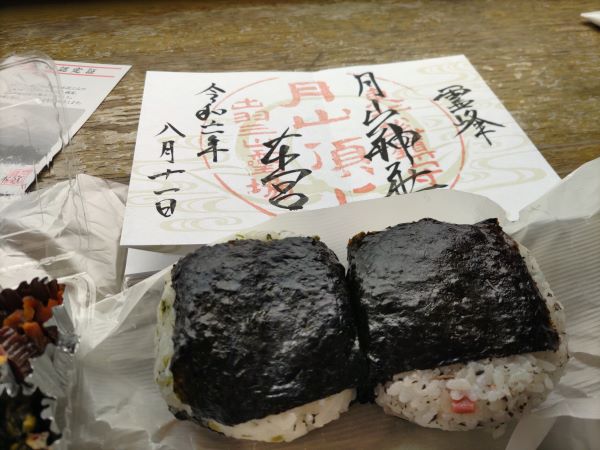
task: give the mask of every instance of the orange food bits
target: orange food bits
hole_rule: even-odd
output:
[[[31,296],[23,297],[23,316],[26,321],[30,321],[34,319],[36,313],[36,309],[42,304],[37,300]]]
[[[49,320],[52,316],[52,312],[51,308],[50,303],[50,301],[48,306],[39,305],[41,306],[36,310],[35,320],[38,322],[43,324],[44,323]]]
[[[18,329],[19,325],[26,321],[25,320],[23,310],[15,310],[15,311],[5,318],[3,322],[3,326],[9,327],[14,329]]]
[[[34,342],[39,349],[43,350],[45,346],[47,339],[43,332],[42,328],[40,326],[37,322],[27,322],[22,325],[22,328],[26,336]]]
[[[53,299],[49,299],[48,303],[48,307],[51,308],[58,306],[62,304],[62,301]]]

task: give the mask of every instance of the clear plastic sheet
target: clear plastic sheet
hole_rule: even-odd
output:
[[[85,259],[80,262],[81,270],[75,270],[65,262],[73,258],[74,253],[84,253],[87,249],[87,223],[84,215],[76,214],[70,228],[63,228],[60,233],[63,238],[68,237],[74,245],[67,247],[52,244],[47,240],[41,239],[38,231],[48,227],[50,218],[54,212],[50,204],[51,198],[38,192],[24,196],[27,187],[35,182],[38,174],[51,160],[54,155],[65,148],[69,140],[64,121],[64,104],[60,82],[53,61],[43,55],[13,55],[0,63],[0,196],[12,195],[10,202],[3,196],[0,211],[0,288],[15,288],[23,281],[29,283],[34,278],[57,278],[66,285],[63,305],[53,308],[53,317],[41,327],[56,326],[58,330],[57,342],[46,345],[42,354],[30,360],[32,371],[22,383],[17,383],[10,373],[0,380],[0,388],[13,398],[19,391],[30,396],[37,388],[45,396],[42,417],[51,419],[50,428],[56,435],[69,428],[69,392],[73,384],[74,354],[77,345],[76,322],[83,323],[82,317],[90,313],[95,291],[85,280]],[[83,210],[83,205],[76,181],[69,181],[65,192],[71,206]],[[57,449],[66,448],[66,439],[61,439],[53,445]]]
[[[123,270],[124,256],[118,244],[126,194],[126,186],[79,174],[74,180],[65,181],[43,191],[38,191],[0,205],[0,257],[3,262],[0,268],[0,286],[7,287],[29,278],[48,275],[59,277],[86,272],[94,282],[98,299],[121,291],[120,275]]]
[[[266,444],[231,440],[187,422],[178,421],[169,412],[153,380],[154,337],[157,307],[168,268],[133,287],[93,305],[93,321],[82,336],[78,356],[78,385],[73,395],[72,447],[90,449],[272,449],[417,449],[489,449],[528,450],[540,446],[545,449],[594,448],[600,440],[600,345],[597,331],[600,327],[600,179],[600,159],[585,165],[521,213],[519,221],[507,223],[500,207],[484,197],[453,191],[432,191],[406,196],[349,204],[342,207],[282,215],[252,231],[289,231],[297,234],[318,235],[345,261],[345,247],[348,238],[358,231],[377,230],[396,223],[427,217],[462,223],[474,222],[489,217],[499,217],[507,230],[534,253],[553,290],[566,309],[571,358],[565,376],[550,397],[533,413],[510,427],[506,435],[494,441],[486,431],[458,432],[452,433],[423,428],[386,415],[375,405],[355,405],[337,421],[290,444]],[[105,260],[97,269],[108,269]],[[106,224],[110,218],[104,217],[101,222]]]
[[[97,178],[80,176],[75,179],[60,183],[50,189],[12,198],[0,205],[0,289],[17,287],[22,281],[30,282],[34,277],[56,279],[66,285],[63,305],[53,308],[53,316],[44,326],[56,326],[59,332],[57,344],[48,344],[43,354],[30,360],[33,371],[25,380],[26,384],[17,385],[6,372],[7,365],[3,366],[0,382],[0,391],[5,390],[13,397],[20,389],[27,395],[37,388],[45,395],[43,417],[52,419],[51,429],[63,437],[52,446],[57,450],[69,448],[73,398],[71,394],[75,379],[74,364],[79,338],[92,323],[95,300],[120,291],[120,281],[117,276],[124,263],[118,248],[119,227],[114,225],[121,222],[124,205],[125,186],[109,184]],[[84,208],[84,198],[91,202],[88,209]],[[95,275],[89,277],[88,270]]]
[[[53,61],[43,54],[30,54],[26,55],[13,55],[0,62],[0,195],[22,195],[30,185],[36,182],[38,173],[45,167],[49,165],[53,157],[69,144],[69,135],[65,119],[64,101],[60,80]]]

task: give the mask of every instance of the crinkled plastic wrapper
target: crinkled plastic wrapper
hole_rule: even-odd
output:
[[[54,336],[40,355],[29,358],[30,373],[22,380],[12,372],[8,363],[0,365],[0,395],[9,414],[12,407],[42,404],[41,418],[49,421],[51,437],[53,449],[73,448],[69,434],[72,427],[73,405],[76,400],[76,357],[80,338],[93,320],[93,305],[97,297],[101,297],[119,292],[121,287],[117,273],[123,265],[123,259],[117,243],[119,235],[118,227],[114,227],[114,220],[121,222],[124,205],[125,186],[111,184],[96,178],[81,176],[76,180],[62,182],[51,188],[14,199],[0,197],[0,290],[15,289],[23,282],[29,284],[34,278],[50,280],[54,279],[65,286],[62,305],[52,307],[52,317],[43,323],[44,335],[51,329]],[[90,203],[85,209],[80,197],[85,197]],[[17,344],[28,339],[21,337]]]

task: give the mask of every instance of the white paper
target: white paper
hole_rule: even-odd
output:
[[[76,414],[80,419],[72,430],[76,448],[105,449],[115,448],[148,449],[254,449],[311,449],[386,448],[396,450],[419,449],[485,449],[532,450],[540,444],[542,449],[595,448],[600,440],[600,349],[597,331],[600,326],[600,183],[597,176],[600,171],[600,158],[581,168],[525,210],[518,222],[510,223],[503,219],[504,227],[532,251],[566,311],[571,358],[565,375],[549,398],[532,414],[521,420],[514,431],[495,441],[485,431],[447,432],[423,428],[386,415],[375,405],[355,405],[338,420],[290,444],[267,444],[231,440],[188,422],[180,422],[170,414],[153,381],[153,344],[157,307],[169,268],[120,294],[96,304],[94,323],[82,341],[80,404]],[[284,229],[303,234],[316,234],[344,260],[346,240],[357,231],[377,230],[401,221],[409,221],[424,217],[467,223],[490,217],[503,217],[503,209],[486,198],[454,191],[431,191],[411,195],[350,204],[340,207],[280,216],[257,228],[276,231]]]
[[[507,230],[532,251],[554,292],[566,308],[566,322],[571,358],[566,373],[556,391],[539,410],[535,417],[524,420],[518,426],[507,450],[519,450],[526,447],[525,443],[531,440],[542,442],[542,448],[555,450],[568,449],[600,449],[600,352],[600,341],[598,333],[600,329],[600,178],[600,158],[586,164],[562,181],[559,185],[524,210],[519,222],[507,225]],[[545,439],[547,431],[552,428],[550,435]]]
[[[442,186],[488,196],[513,215],[558,182],[559,178],[464,56],[371,66],[350,67],[313,72],[187,73],[147,72],[121,244],[127,246],[186,245],[208,243],[239,230],[259,224],[294,207],[317,209]]]
[[[127,285],[130,286],[176,262],[182,255],[180,254],[157,252],[132,248],[128,248],[127,252],[124,276],[126,280]]]
[[[582,12],[581,17],[594,24],[598,26],[600,26],[600,11],[595,11],[593,12],[583,13]]]
[[[0,75],[0,109],[4,123],[0,124],[0,194],[22,194],[33,182],[37,173],[50,163],[52,159],[61,149],[62,143],[57,137],[59,131],[56,124],[48,118],[55,114],[52,94],[47,85],[43,84],[31,85],[27,82],[19,83],[12,78],[4,83]],[[71,139],[132,66],[66,61],[54,61],[59,76],[64,102],[64,120]]]

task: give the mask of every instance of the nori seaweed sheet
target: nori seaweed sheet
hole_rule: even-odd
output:
[[[212,419],[229,426],[280,412],[342,391],[357,385],[360,370],[365,367],[361,358],[346,285],[344,269],[333,252],[315,238],[292,237],[279,240],[239,240],[200,248],[177,263],[172,272],[172,279],[176,297],[174,305],[176,318],[173,336],[174,350],[171,366],[174,379],[174,390],[181,400],[192,407],[194,420]]]
[[[520,254],[516,242],[503,232],[495,218],[472,225],[460,225],[441,222],[431,219],[424,219],[414,223],[399,224],[380,232],[358,234],[350,240],[348,247],[349,270],[348,275],[361,346],[367,358],[370,384],[386,381],[395,373],[417,369],[430,369],[453,363],[461,363],[489,357],[501,357],[528,352],[557,349],[558,334],[551,324],[547,307]]]

